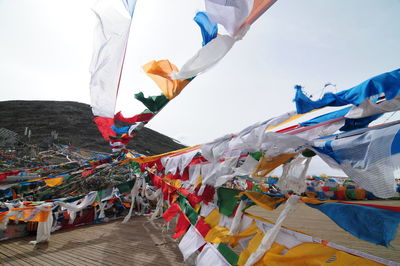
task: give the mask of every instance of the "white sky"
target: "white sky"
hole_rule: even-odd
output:
[[[218,65],[195,79],[149,123],[148,127],[179,140],[188,145],[204,143],[226,134],[238,131],[251,124],[295,109],[293,101],[295,84],[304,85],[306,92],[318,98],[325,83],[330,82],[336,84],[338,91],[350,88],[375,75],[399,68],[400,56],[400,0],[278,0],[252,27],[242,41],[238,42],[228,54]],[[94,0],[0,0],[0,100],[61,100],[76,101],[90,104],[89,91],[89,66],[91,58],[94,17],[90,9]],[[133,115],[143,110],[144,106],[133,98],[133,94],[142,91],[147,95],[156,95],[160,93],[155,84],[141,71],[141,66],[152,60],[168,59],[180,68],[201,46],[201,33],[193,19],[196,11],[203,10],[203,2],[199,0],[138,0],[133,20],[116,112],[122,110],[125,116]],[[314,169],[322,169],[317,162]]]

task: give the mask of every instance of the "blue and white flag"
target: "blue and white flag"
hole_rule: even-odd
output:
[[[384,73],[369,79],[354,87],[335,94],[331,93],[325,93],[321,99],[314,101],[304,94],[301,86],[295,86],[296,92],[295,99],[296,107],[298,114],[306,113],[312,110],[328,106],[342,106],[350,104],[357,106],[361,105],[364,101],[372,101],[369,105],[376,102],[379,96],[384,96],[387,101],[397,100],[395,106],[388,106],[383,109],[382,112],[389,111],[393,111],[399,108],[400,106],[397,102],[399,98],[395,98],[400,94],[400,69],[397,69],[390,72]],[[359,118],[379,113],[380,107],[373,105],[377,110],[363,114],[359,111],[348,118]]]
[[[313,148],[324,161],[333,167],[342,169],[348,176],[363,188],[382,198],[388,198],[396,195],[396,179],[400,179],[400,123],[394,123],[384,126],[360,130],[358,135],[357,131],[337,136],[330,139],[318,139],[313,142]]]

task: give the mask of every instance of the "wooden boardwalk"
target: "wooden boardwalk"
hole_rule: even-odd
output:
[[[6,265],[185,265],[180,251],[177,246],[179,242],[172,239],[174,225],[171,225],[169,232],[162,232],[166,225],[162,219],[149,223],[146,217],[133,217],[128,224],[122,224],[120,220],[97,225],[93,225],[58,231],[51,236],[49,243],[35,246],[28,243],[36,237],[28,237],[0,242],[0,265]],[[356,238],[337,226],[333,221],[320,212],[302,204],[285,220],[284,225],[302,231],[347,247],[362,251],[400,263],[400,227],[397,236],[392,242],[392,247],[386,248]],[[278,216],[283,206],[273,211],[268,211],[256,206],[249,209],[250,213],[270,219],[274,221]],[[378,204],[399,206],[400,201],[386,201],[384,202],[367,202]]]
[[[102,224],[78,227],[78,228],[63,230],[53,233],[48,243],[36,245],[30,245],[28,241],[35,240],[35,237],[27,237],[6,241],[0,242],[0,264],[3,265],[184,265],[182,256],[177,245],[179,244],[169,236],[173,235],[172,231],[163,233],[162,229],[165,224],[162,220],[150,222],[144,217],[133,217],[128,224],[122,224],[120,220]]]

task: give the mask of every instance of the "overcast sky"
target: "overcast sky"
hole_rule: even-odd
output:
[[[399,68],[400,56],[400,0],[278,0],[251,28],[243,40],[239,41],[219,64],[194,80],[147,125],[153,129],[179,140],[184,144],[191,145],[207,142],[227,133],[236,132],[253,123],[293,110],[294,84],[304,85],[306,92],[318,98],[325,83],[330,82],[336,84],[337,91],[347,89],[375,75]],[[92,44],[94,17],[90,9],[94,0],[0,0],[0,76],[1,100],[61,100],[76,101],[90,104],[89,91],[89,66],[92,54]],[[193,19],[196,11],[203,10],[203,2],[199,0],[138,0],[133,20],[116,111],[121,111],[127,116],[136,114],[145,108],[133,98],[133,94],[142,91],[147,95],[156,95],[160,93],[155,84],[141,71],[141,66],[152,60],[168,59],[180,68],[201,46],[201,34]]]

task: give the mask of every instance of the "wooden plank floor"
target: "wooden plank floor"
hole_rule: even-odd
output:
[[[158,220],[150,223],[145,217],[133,217],[128,224],[122,224],[120,220],[97,225],[93,225],[58,231],[51,236],[49,243],[37,245],[29,245],[29,241],[35,240],[35,236],[0,242],[0,265],[6,265],[184,265],[182,256],[177,246],[179,242],[174,240],[170,237],[175,226],[171,225],[169,232],[163,232],[164,220]],[[400,263],[400,227],[397,236],[392,242],[392,247],[387,248],[357,239],[337,226],[333,221],[318,211],[302,204],[285,220],[284,225],[302,231],[347,247],[362,251]],[[274,211],[268,211],[256,206],[249,209],[251,213],[275,221],[283,206]],[[398,206],[400,201],[371,202],[367,203]]]
[[[128,224],[121,224],[122,220],[118,220],[108,223],[80,227],[72,229],[63,230],[53,233],[48,243],[36,245],[30,245],[28,241],[35,240],[35,237],[27,237],[6,241],[0,242],[0,264],[3,265],[184,265],[182,256],[177,245],[179,243],[171,238],[172,232],[162,232],[165,227],[165,223],[161,220],[150,222],[144,217],[133,217]]]

